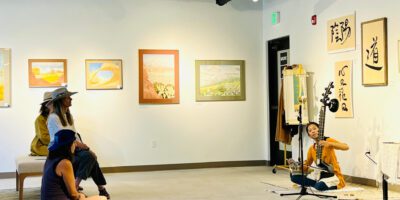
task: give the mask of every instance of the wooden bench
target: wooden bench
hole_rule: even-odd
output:
[[[16,161],[16,190],[19,191],[19,200],[23,200],[24,179],[29,176],[42,176],[43,172],[44,165],[46,160],[46,156],[21,156],[17,158],[16,157],[15,163]]]

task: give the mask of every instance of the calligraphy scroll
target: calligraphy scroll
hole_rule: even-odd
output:
[[[382,18],[374,20],[369,21],[361,23],[362,33],[362,45],[361,49],[362,53],[362,83],[364,86],[383,85],[387,85],[388,81],[387,54],[387,18]]]
[[[353,116],[352,99],[352,61],[344,61],[340,62],[336,62],[335,65],[335,95],[339,102],[339,108],[335,115],[338,118],[352,118]]]
[[[355,48],[355,34],[356,36],[355,27],[355,14],[345,16],[334,19],[328,21],[327,26],[327,48],[330,53],[334,52],[350,50],[354,50]]]

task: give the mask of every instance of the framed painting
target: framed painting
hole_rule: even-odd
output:
[[[161,50],[139,49],[139,103],[144,104],[179,104],[179,50]]]
[[[196,101],[244,101],[246,97],[245,88],[245,60],[195,60],[196,74]]]
[[[29,67],[29,87],[56,87],[65,86],[67,83],[67,59],[28,59]]]
[[[11,101],[11,49],[7,48],[0,48],[0,107],[10,107]]]
[[[327,23],[327,48],[329,53],[342,52],[342,51],[353,50],[355,49],[356,40],[355,39],[356,32],[355,27],[355,13],[353,13],[353,14],[329,20]]]
[[[365,86],[372,86],[387,85],[388,81],[387,42],[387,18],[381,18],[361,23],[362,33],[362,45],[361,49],[362,55],[362,84]]]
[[[352,61],[350,60],[348,61],[344,61],[336,62],[335,65],[335,72],[334,70],[335,78],[335,82],[334,87],[336,99],[339,101],[339,108],[335,115],[336,118],[352,118],[353,116],[352,93]]]
[[[122,70],[122,59],[85,59],[86,71],[86,89],[90,90],[113,89],[122,89],[123,85]]]

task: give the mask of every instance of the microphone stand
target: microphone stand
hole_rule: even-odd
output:
[[[297,195],[301,195],[295,200],[299,200],[302,196],[308,195],[315,196],[321,198],[338,198],[335,196],[328,195],[316,194],[307,192],[307,189],[305,185],[304,165],[303,152],[303,137],[302,133],[303,129],[302,120],[302,101],[299,106],[299,114],[298,119],[299,123],[298,128],[299,137],[300,157],[301,170],[302,180],[301,188],[300,192],[294,193],[290,193],[280,194],[280,196]]]

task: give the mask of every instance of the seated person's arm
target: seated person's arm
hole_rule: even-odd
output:
[[[76,141],[76,147],[80,149],[87,150],[90,148],[85,144],[81,142],[80,143],[77,139]]]
[[[48,129],[46,123],[46,121],[37,121],[36,123],[37,129],[35,129],[39,132],[36,132],[37,137],[38,137],[43,144],[48,145],[50,142],[50,137]]]
[[[342,143],[338,141],[331,139],[331,141],[327,141],[323,140],[319,141],[319,144],[322,146],[327,147],[331,147],[338,150],[342,150],[345,151],[349,149],[349,147],[346,143]]]
[[[64,182],[69,193],[71,199],[73,200],[82,199],[84,198],[84,196],[78,192],[75,185],[75,181],[72,163],[68,160],[66,159],[62,159],[64,160],[60,161],[56,168],[56,173],[58,176],[62,176]]]

